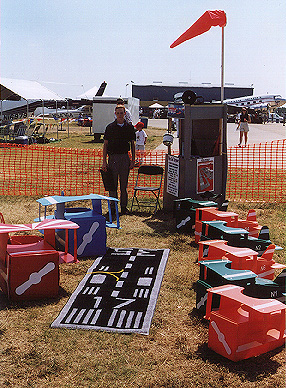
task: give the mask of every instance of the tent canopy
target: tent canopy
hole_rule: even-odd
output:
[[[81,99],[88,99],[92,100],[94,96],[102,96],[104,93],[105,89],[107,85],[107,84],[104,80],[104,83],[103,81],[98,89],[98,86],[95,86],[82,94],[81,94],[78,96],[77,97]],[[104,95],[107,97],[109,96]]]
[[[158,108],[156,109],[161,108],[166,108],[164,106],[158,103],[155,103],[151,105],[150,104],[149,108]]]
[[[2,78],[1,76],[0,81],[1,86],[0,97],[1,100],[12,100],[17,101],[22,99],[29,100],[50,100],[61,101],[65,100],[65,99],[47,88],[43,86],[39,83],[35,81],[30,81],[26,80],[16,79]]]

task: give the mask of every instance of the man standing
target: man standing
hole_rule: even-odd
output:
[[[124,105],[116,105],[115,112],[116,118],[114,122],[110,123],[106,128],[104,136],[103,157],[102,170],[107,171],[107,154],[108,156],[108,166],[112,172],[116,190],[109,193],[109,196],[118,198],[117,188],[118,186],[118,176],[120,183],[120,196],[121,214],[127,214],[127,206],[128,198],[127,189],[129,170],[134,168],[135,156],[135,131],[133,125],[125,121],[125,113],[126,113]],[[130,162],[128,151],[131,149],[132,160]]]

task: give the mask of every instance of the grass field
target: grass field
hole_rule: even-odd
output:
[[[234,387],[255,388],[266,387],[273,388],[285,386],[285,349],[280,348],[254,358],[235,363],[228,360],[208,349],[208,323],[195,311],[195,283],[198,279],[199,269],[197,264],[198,248],[195,244],[193,235],[176,233],[173,215],[159,211],[155,216],[146,213],[121,216],[121,230],[108,230],[107,243],[110,247],[170,248],[170,253],[149,336],[135,334],[128,335],[94,331],[53,329],[49,326],[57,316],[93,262],[92,260],[81,260],[79,264],[61,264],[60,269],[60,293],[57,299],[48,299],[36,302],[9,303],[4,295],[0,293],[0,387],[67,388],[76,387],[145,388]],[[228,209],[238,213],[241,218],[245,218],[249,209],[255,208],[259,224],[269,226],[271,240],[284,248],[283,252],[275,253],[275,260],[284,264],[285,239],[285,204],[236,203],[231,201]],[[13,196],[1,196],[0,201],[0,210],[3,214],[7,223],[20,223],[31,222],[38,214],[37,197]]]
[[[55,132],[55,128],[52,130],[48,130],[47,135],[48,139],[52,138],[59,140],[55,142],[48,143],[47,146],[59,147],[76,148],[86,149],[87,148],[102,148],[102,143],[93,143],[94,136],[90,132],[90,127],[81,127],[74,124],[69,126],[69,131],[67,125],[63,126],[64,131]],[[154,149],[160,144],[162,143],[163,136],[166,130],[152,127],[148,127],[146,131],[147,135],[146,150]]]

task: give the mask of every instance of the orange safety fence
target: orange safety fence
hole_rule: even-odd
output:
[[[26,146],[3,143],[0,146],[0,195],[25,195],[30,196],[59,195],[63,190],[66,195],[82,195],[92,193],[106,195],[99,170],[102,163],[102,149],[73,149],[50,147],[34,144]],[[228,148],[228,174],[226,198],[233,200],[263,201],[274,202],[285,202],[285,139],[268,143],[254,144],[243,148],[233,147]],[[143,159],[143,164],[153,164],[165,166],[166,150],[147,151]],[[131,197],[137,176],[137,167],[130,172],[128,187],[128,192]]]
[[[286,184],[286,139],[283,139],[265,143],[251,144],[245,147],[228,147],[228,173],[226,197],[231,199],[264,202],[277,202],[286,203],[286,194],[285,190]]]
[[[100,173],[100,168],[102,164],[102,149],[73,149],[50,147],[35,144],[26,146],[5,143],[0,144],[0,195],[34,195],[38,196],[53,195],[60,195],[63,190],[66,195],[82,195],[93,193],[104,195],[109,195],[104,189]],[[155,152],[147,152],[143,159],[143,164],[153,164],[165,166],[165,154],[164,150]],[[138,168],[130,171],[128,186],[128,191],[131,195],[136,180]]]

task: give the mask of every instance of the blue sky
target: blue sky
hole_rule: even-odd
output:
[[[227,16],[227,25],[225,29],[225,82],[241,86],[253,85],[255,94],[277,93],[286,98],[285,59],[286,0],[203,0],[166,0],[158,1],[120,0],[1,0],[1,24],[0,73],[2,77],[35,80],[45,84],[49,88],[67,97],[76,91],[82,93],[105,80],[108,85],[106,91],[109,96],[131,95],[131,81],[140,84],[149,84],[155,81],[172,84],[181,82],[220,84],[221,48],[221,27],[214,27],[206,33],[170,50],[170,44],[187,29],[207,10],[223,9]]]

